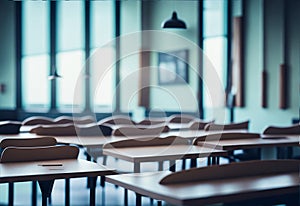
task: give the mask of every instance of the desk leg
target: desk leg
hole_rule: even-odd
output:
[[[134,165],[134,173],[140,173],[140,162],[135,162]]]
[[[186,159],[183,159],[182,162],[182,170],[185,170],[186,168]]]
[[[66,178],[65,181],[65,206],[69,206],[70,204],[70,178]]]
[[[192,158],[191,161],[190,165],[191,163],[190,167],[192,168],[197,167],[197,159],[196,158]]]
[[[89,177],[90,193],[90,206],[95,206],[96,198],[96,185],[97,177]]]
[[[142,196],[140,194],[136,193],[136,206],[141,206],[142,204]]]
[[[9,206],[13,206],[14,204],[14,183],[13,182],[9,182],[8,184],[9,188],[8,199]]]
[[[32,206],[36,206],[37,204],[37,182],[36,181],[32,181]]]
[[[47,198],[50,197],[52,190],[54,182],[54,180],[51,180],[47,181],[38,181],[39,186],[42,194],[42,204],[43,206],[47,206]]]
[[[265,147],[261,149],[261,159],[264,160],[268,160],[277,159],[277,148],[275,147]]]
[[[177,171],[176,170],[176,165],[175,160],[170,160],[169,163],[169,170],[173,172]]]
[[[163,161],[159,161],[158,164],[158,171],[162,171],[163,169]]]
[[[124,206],[128,206],[128,191],[125,187],[124,190]]]

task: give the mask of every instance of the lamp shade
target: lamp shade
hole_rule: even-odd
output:
[[[162,24],[162,28],[174,28],[185,29],[187,28],[185,22],[179,19],[178,20],[177,13],[174,11],[172,14],[172,15],[171,19],[169,19],[163,22]]]

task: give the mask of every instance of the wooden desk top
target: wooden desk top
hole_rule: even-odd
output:
[[[158,161],[173,160],[191,158],[195,158],[213,156],[223,156],[227,155],[227,152],[222,150],[217,150],[203,147],[199,146],[187,145],[169,145],[165,146],[147,146],[137,147],[115,148],[103,149],[103,154],[111,156],[132,162],[145,162]]]
[[[198,145],[222,150],[230,150],[243,149],[258,148],[267,147],[288,146],[299,146],[299,135],[262,135],[261,138],[237,139],[215,140],[212,141],[198,142]]]
[[[67,160],[56,160],[48,161],[28,162],[6,163],[0,163],[0,183],[11,182],[17,182],[38,180],[43,180],[62,179],[66,178],[87,177],[93,177],[98,176],[109,175],[114,174],[114,169],[111,169],[99,164],[94,163],[89,161],[77,159],[71,159]],[[57,163],[62,164],[62,166],[40,166],[43,164],[52,164]]]
[[[193,182],[162,185],[158,183],[162,178],[172,173],[168,171],[164,171],[162,172],[138,173],[132,174],[114,175],[106,176],[107,181],[138,193],[142,195],[165,201],[175,205],[201,205],[235,201],[250,200],[254,198],[267,197],[286,194],[299,192],[299,172],[262,175],[240,177],[236,178],[229,178],[214,180],[205,180]]]

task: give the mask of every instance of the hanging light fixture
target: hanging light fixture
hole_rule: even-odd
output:
[[[178,19],[176,11],[173,11],[171,19],[169,19],[163,22],[162,24],[162,28],[172,28],[185,29],[187,28],[185,22],[179,19]]]
[[[54,65],[53,64],[51,71],[51,73],[48,77],[49,80],[53,80],[59,78],[61,78],[61,76],[57,74],[57,71]]]

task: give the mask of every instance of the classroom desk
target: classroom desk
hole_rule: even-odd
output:
[[[91,162],[85,160],[75,159],[71,159],[67,160],[57,160],[47,161],[27,162],[5,163],[0,163],[0,183],[16,182],[31,181],[38,181],[39,183],[43,198],[43,205],[47,205],[47,198],[51,193],[52,187],[55,179],[77,178],[80,177],[90,177],[91,181],[90,182],[91,185],[90,190],[90,205],[95,205],[95,184],[97,176],[101,176],[110,175],[114,174],[115,169],[110,169],[102,165]],[[62,164],[62,166],[40,166],[47,164],[52,164],[57,163]]]
[[[204,157],[210,157],[212,158],[222,156],[226,156],[227,152],[222,150],[218,150],[209,148],[205,148],[200,146],[186,145],[165,145],[163,146],[149,146],[135,147],[115,148],[103,149],[103,154],[117,158],[134,163],[134,172],[139,174],[140,170],[140,164],[143,162],[159,162],[159,170],[162,170],[162,161],[170,161],[170,169],[175,172],[175,160],[182,159],[192,159]]]
[[[181,183],[167,184],[163,185],[159,183],[162,178],[172,173],[169,171],[161,171],[159,172],[135,173],[131,174],[115,175],[106,176],[107,182],[123,187],[136,193],[136,205],[141,205],[141,196],[145,196],[159,200],[165,201],[171,204],[178,205],[202,205],[220,203],[230,203],[235,202],[246,201],[250,205],[256,205],[263,200],[266,201],[282,200],[283,196],[288,198],[283,200],[294,202],[292,205],[298,205],[296,201],[299,201],[299,171],[283,172],[277,173],[275,172],[267,174],[254,174],[256,175],[246,174],[242,175],[242,176],[211,178]],[[209,173],[216,176],[217,171],[221,171],[219,167],[217,170]],[[253,172],[249,169],[248,173]]]
[[[216,140],[202,142],[198,142],[198,145],[221,150],[225,150],[229,151],[242,149],[261,148],[261,159],[275,159],[277,158],[276,151],[276,147],[280,147],[299,146],[299,135],[261,135],[261,138],[238,139]]]

